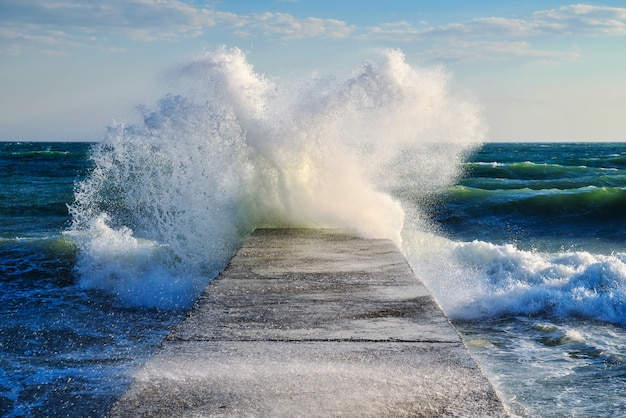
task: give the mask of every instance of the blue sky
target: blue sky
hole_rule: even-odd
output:
[[[623,1],[589,1],[582,3],[547,0],[506,1],[398,0],[375,1],[357,0],[226,0],[222,1],[178,0],[0,0],[0,140],[99,140],[113,120],[123,121],[137,104],[150,103],[167,91],[166,71],[220,45],[242,48],[257,71],[276,78],[304,77],[312,72],[335,73],[354,67],[381,48],[402,49],[409,63],[420,66],[444,66],[452,77],[452,88],[472,94],[482,106],[490,141],[626,141],[626,6]]]

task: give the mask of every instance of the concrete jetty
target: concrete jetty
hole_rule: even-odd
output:
[[[499,417],[508,415],[494,390],[469,354],[461,339],[394,244],[387,240],[362,239],[333,230],[279,229],[260,229],[250,236],[222,274],[207,287],[187,317],[166,338],[159,349],[138,373],[130,388],[109,412],[109,417],[241,417]]]

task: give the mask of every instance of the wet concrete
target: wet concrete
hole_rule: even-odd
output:
[[[357,417],[450,416],[479,417],[507,415],[493,388],[470,356],[457,333],[391,241],[361,239],[332,230],[260,229],[249,238],[222,274],[207,287],[185,320],[168,335],[161,347],[138,374],[130,388],[109,413],[110,417],[162,416]]]

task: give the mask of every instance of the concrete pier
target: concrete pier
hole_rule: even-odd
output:
[[[331,230],[260,229],[249,238],[223,273],[208,286],[184,321],[169,334],[158,351],[139,372],[130,388],[108,414],[112,417],[202,417],[206,416],[227,417],[446,417],[496,417],[508,416],[493,388],[470,356],[457,333],[391,241],[362,239]]]

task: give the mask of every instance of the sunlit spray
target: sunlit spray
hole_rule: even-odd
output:
[[[459,175],[458,164],[464,152],[482,140],[484,131],[476,105],[451,91],[447,74],[440,68],[417,68],[408,64],[400,51],[383,51],[376,60],[363,62],[347,79],[312,77],[286,87],[255,72],[240,50],[221,48],[180,67],[176,72],[182,86],[178,93],[166,96],[152,109],[142,108],[142,123],[113,126],[107,136],[91,151],[95,169],[76,189],[76,201],[70,208],[73,219],[72,232],[80,249],[76,268],[85,287],[113,292],[123,303],[159,306],[188,306],[205,286],[225,265],[246,235],[256,228],[294,226],[339,228],[366,238],[388,238],[401,247],[408,231],[425,227],[427,219],[413,200],[400,198],[407,183],[427,194],[445,187]]]

